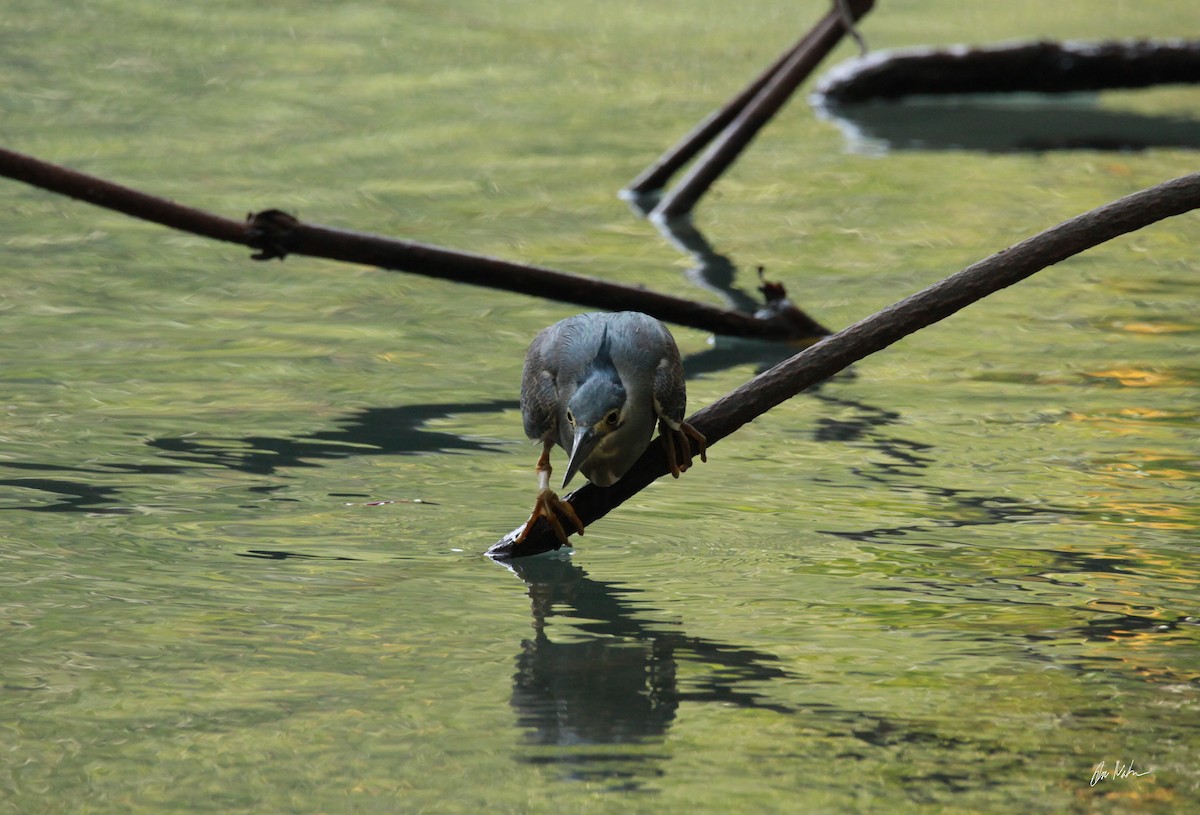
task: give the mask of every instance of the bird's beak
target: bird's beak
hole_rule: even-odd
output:
[[[576,429],[566,473],[562,485],[564,489],[575,474],[597,445],[601,437],[592,427],[580,427]]]

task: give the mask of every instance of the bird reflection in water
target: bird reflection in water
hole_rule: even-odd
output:
[[[773,703],[762,693],[765,682],[790,678],[773,655],[687,635],[670,624],[639,618],[653,611],[634,599],[640,591],[590,579],[585,571],[565,557],[552,556],[521,559],[504,564],[528,584],[535,636],[522,642],[516,661],[512,700],[527,748],[517,755],[518,762],[560,767],[568,778],[605,783],[621,789],[637,789],[663,772],[661,766],[670,756],[656,750],[684,703],[721,702],[743,707],[791,713],[789,706]],[[548,633],[552,617],[571,619],[555,642]],[[677,668],[684,662],[699,663],[704,669],[691,668],[685,687],[677,679]]]

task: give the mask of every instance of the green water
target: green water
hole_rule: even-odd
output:
[[[573,555],[502,568],[479,554],[524,519],[534,494],[536,449],[524,440],[516,400],[523,351],[535,331],[578,308],[303,257],[256,264],[245,250],[175,233],[4,180],[0,184],[0,813],[719,812],[1188,812],[1200,806],[1197,530],[1200,526],[1197,214],[1178,217],[1059,265],[893,347],[742,429],[681,480],[659,483],[590,529]],[[618,189],[820,15],[822,4],[613,2],[179,3],[0,3],[0,144],[229,216],[276,206],[313,221],[522,260],[718,302],[684,280],[689,262],[615,197]],[[701,204],[696,223],[743,270],[762,264],[820,321],[837,329],[1022,237],[1127,193],[1196,169],[1196,154],[1182,150],[991,155],[953,151],[858,155],[798,97]],[[863,27],[875,48],[1023,39],[1181,35],[1196,23],[1189,0],[986,4],[882,2]],[[709,403],[755,373],[753,355],[707,367],[708,336],[678,327],[693,408]],[[1101,109],[1193,118],[1197,90],[1162,88],[1100,95]]]

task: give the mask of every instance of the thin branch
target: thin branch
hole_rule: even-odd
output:
[[[819,342],[760,375],[690,417],[687,421],[707,437],[710,448],[745,424],[812,385],[825,380],[859,360],[979,300],[1074,255],[1119,236],[1200,207],[1200,173],[1185,176],[1136,193],[1062,223],[983,260]],[[594,522],[667,472],[664,451],[658,438],[620,481],[606,489],[588,483],[567,497],[585,526]],[[489,555],[499,559],[535,554],[561,547],[545,519],[540,517],[524,544],[514,552],[515,529],[488,550]],[[685,477],[694,478],[702,474],[703,468]]]
[[[780,69],[800,50],[808,47],[814,35],[814,30],[810,30],[730,100],[703,120],[627,185],[623,193],[627,197],[635,198],[652,194],[661,190],[673,175],[697,154],[729,125],[746,106],[775,76]]]
[[[140,192],[99,178],[13,151],[0,148],[0,175],[137,218],[217,240],[248,245],[246,224],[187,207],[166,199]]]
[[[637,309],[665,321],[723,335],[768,340],[802,340],[815,338],[798,333],[798,324],[778,314],[765,318],[634,287],[421,243],[307,224],[275,209],[252,215],[244,222],[221,217],[16,152],[0,149],[0,175],[161,225],[218,240],[249,246],[260,251],[254,257],[261,260],[294,254],[325,258],[525,294],[605,310]]]
[[[766,83],[738,110],[736,115],[676,186],[666,193],[651,215],[661,219],[678,218],[690,213],[699,199],[736,159],[757,134],[785,104],[797,88],[842,39],[853,19],[861,18],[874,6],[874,0],[849,0],[843,5],[834,7],[790,53],[785,61],[771,75]]]

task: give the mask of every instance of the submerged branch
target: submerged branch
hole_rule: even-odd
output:
[[[776,314],[764,318],[635,287],[421,243],[307,224],[277,209],[252,215],[244,222],[215,215],[16,152],[0,149],[0,175],[138,218],[208,238],[245,245],[260,250],[254,257],[261,260],[295,254],[360,264],[561,301],[604,310],[639,310],[668,322],[728,336],[773,340],[811,340],[815,337],[798,332],[797,325]]]
[[[1071,219],[997,253],[817,343],[767,371],[689,417],[687,421],[707,437],[709,447],[767,411],[809,387],[832,376],[857,361],[977,301],[1087,249],[1160,220],[1200,208],[1200,172],[1149,188]],[[622,479],[607,489],[588,484],[566,496],[585,525],[594,522],[667,472],[665,453],[657,438]],[[545,519],[540,518],[517,553],[512,548],[518,528],[487,550],[490,556],[503,559],[554,550],[561,545]]]

